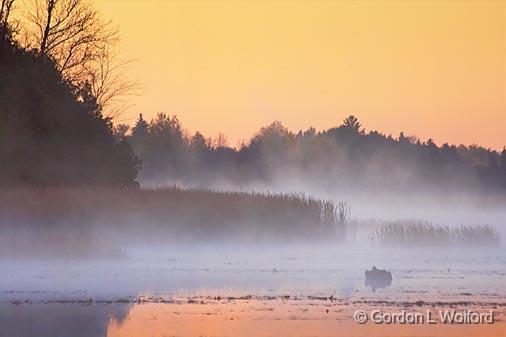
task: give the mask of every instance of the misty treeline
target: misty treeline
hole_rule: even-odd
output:
[[[40,186],[92,184],[96,185],[135,186],[140,163],[127,142],[117,142],[113,135],[112,115],[116,108],[111,107],[115,101],[134,88],[134,84],[120,77],[123,63],[116,61],[114,51],[118,38],[117,30],[110,22],[104,21],[88,0],[1,0],[0,15],[0,185],[21,185]]]
[[[131,131],[127,125],[118,125],[115,129],[116,139],[129,142],[142,162],[140,181],[148,185],[169,184],[174,183],[217,187],[222,186],[246,186],[261,182],[267,186],[279,184],[294,188],[306,188],[321,190],[395,190],[430,189],[447,191],[474,190],[506,190],[506,149],[500,153],[479,146],[447,145],[437,146],[432,140],[422,141],[413,137],[407,137],[402,133],[397,137],[387,136],[375,131],[366,132],[356,117],[350,115],[339,126],[320,132],[312,128],[296,133],[291,132],[278,121],[263,128],[246,144],[237,149],[227,146],[223,136],[213,140],[197,132],[192,136],[187,135],[177,117],[160,113],[148,123],[141,114]]]

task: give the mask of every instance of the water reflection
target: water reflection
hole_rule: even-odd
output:
[[[506,258],[504,251],[462,256],[463,252],[412,252],[397,256],[392,251],[347,250],[285,247],[240,250],[233,247],[209,247],[192,249],[179,249],[138,254],[139,258],[109,261],[20,261],[0,260],[0,337],[56,337],[89,336],[93,337],[194,336],[336,336],[342,335],[435,336],[433,327],[417,327],[416,333],[401,334],[398,330],[381,333],[368,333],[367,327],[359,326],[352,319],[354,310],[367,308],[370,303],[401,303],[392,311],[400,311],[406,302],[430,301],[450,305],[454,302],[476,303],[489,302],[499,303],[498,308],[503,311],[506,296],[505,281]],[[372,265],[387,266],[395,271],[395,282],[388,278],[364,278],[364,270]],[[470,328],[479,330],[474,336],[504,336],[505,324]],[[96,300],[90,305],[53,303],[63,298],[85,304],[90,297]],[[454,331],[447,336],[470,335],[467,330],[461,331],[459,327],[451,327]],[[367,287],[374,290],[390,287],[373,295]],[[144,296],[154,298],[145,302],[136,300]],[[114,304],[130,300],[130,304]],[[179,303],[160,303],[171,302],[175,297]],[[23,302],[16,306],[10,302]],[[501,334],[494,333],[502,327]]]
[[[378,325],[370,323],[363,325],[355,323],[352,318],[357,307],[346,302],[317,299],[241,299],[235,300],[210,298],[200,301],[189,299],[162,303],[141,302],[137,304],[27,304],[15,305],[8,303],[0,304],[0,337],[7,337],[148,337],[178,336],[182,337],[199,336],[226,337],[230,336],[253,337],[282,336],[286,337],[333,336],[387,336],[391,337],[420,336],[473,336],[504,337],[506,311],[496,308],[495,313],[497,320],[495,324],[465,326],[429,325],[406,326],[402,325]],[[399,311],[403,304],[399,306],[381,306],[382,310],[389,312]],[[379,308],[361,303],[360,309],[369,311]],[[422,311],[438,309],[428,306],[418,309]],[[486,310],[471,307],[470,310]]]
[[[366,278],[365,285],[371,287],[374,293],[378,289],[386,288],[391,286],[392,282],[392,276],[391,272],[384,270],[378,269],[374,266],[370,271],[366,271],[365,274]]]
[[[111,320],[121,323],[127,317],[131,304],[97,305],[63,304],[62,303],[40,304],[29,304],[27,303],[16,305],[9,303],[0,303],[0,337],[103,337],[107,336],[107,328]]]
[[[472,337],[504,337],[505,324],[502,320],[493,325],[454,326],[446,325],[381,325],[369,323],[362,325],[353,321],[352,317],[355,307],[327,301],[294,301],[290,300],[256,301],[245,300],[235,301],[223,301],[186,304],[166,304],[152,303],[136,305],[132,308],[126,320],[120,324],[112,320],[108,329],[107,337],[163,337],[168,336],[191,337],[197,336],[220,337],[269,337],[273,336],[294,337],[308,337],[312,336],[327,337],[363,337],[367,336],[384,337],[421,337],[432,336],[459,337],[463,336]],[[381,307],[387,311],[399,311],[400,307]],[[361,306],[362,309],[369,311],[378,307]],[[504,317],[504,313],[497,312],[498,319]]]

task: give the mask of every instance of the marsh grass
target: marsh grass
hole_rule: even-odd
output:
[[[169,244],[188,240],[223,241],[279,241],[335,238],[332,232],[339,231],[341,217],[336,206],[331,202],[294,194],[269,194],[234,192],[218,192],[207,190],[171,187],[145,190],[133,189],[91,188],[49,188],[41,189],[19,188],[0,191],[0,254],[23,254],[30,251],[67,252],[80,255],[93,254],[117,256],[121,251],[120,247],[132,243],[147,244],[156,243]]]
[[[500,244],[501,240],[500,234],[494,227],[487,225],[450,227],[448,226],[438,225],[427,222],[411,220],[409,221],[398,221],[386,223],[375,230],[371,236],[371,242],[390,246],[403,245],[418,246],[422,245],[427,246],[431,245],[438,246],[451,246],[455,245],[472,246],[496,246]]]

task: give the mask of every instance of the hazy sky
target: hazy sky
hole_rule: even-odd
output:
[[[199,130],[211,137],[221,131],[228,136],[230,145],[236,145],[239,140],[248,138],[262,126],[278,119],[294,131],[312,126],[319,130],[338,125],[346,115],[356,114],[366,127],[395,135],[402,131],[425,139],[432,137],[436,142],[477,143],[500,149],[506,144],[506,1],[487,2],[483,1],[321,1],[171,1],[97,0],[97,5],[104,15],[120,26],[123,39],[122,44],[128,58],[138,58],[129,75],[144,83],[142,95],[131,100],[135,104],[126,119],[132,122],[140,111],[150,118],[157,112],[175,113],[190,131]]]

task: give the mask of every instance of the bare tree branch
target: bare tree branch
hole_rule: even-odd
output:
[[[125,75],[125,71],[128,70],[133,61],[131,60],[122,60],[119,56],[119,52],[111,46],[92,66],[89,70],[89,76],[92,94],[94,96],[101,107],[105,107],[107,116],[113,118],[117,118],[123,114],[128,107],[126,99],[130,96],[137,95],[141,87],[140,82],[128,79]]]
[[[8,32],[9,19],[13,6],[14,0],[2,0],[0,10],[0,42],[4,41]]]
[[[78,87],[89,86],[96,101],[108,117],[116,117],[124,108],[124,97],[133,94],[139,87],[137,82],[127,80],[125,76],[125,69],[130,62],[120,61],[116,52],[119,39],[119,30],[109,21],[104,21],[89,0],[32,0],[32,5],[25,17],[30,24],[27,34],[27,47],[37,48],[40,53],[52,59],[64,79]]]

